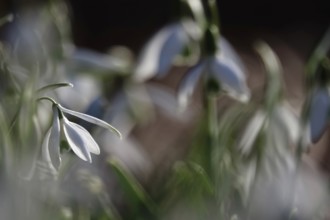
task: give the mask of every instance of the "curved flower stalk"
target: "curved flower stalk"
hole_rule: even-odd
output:
[[[49,165],[52,168],[58,169],[60,165],[61,161],[60,152],[60,141],[63,140],[67,142],[69,146],[78,157],[85,161],[92,162],[91,153],[96,154],[96,155],[100,154],[100,149],[98,145],[90,134],[86,129],[79,125],[73,122],[71,122],[65,117],[64,113],[66,113],[82,119],[89,122],[110,130],[114,133],[121,138],[120,132],[115,128],[106,122],[95,117],[78,112],[67,109],[63,107],[59,104],[49,98],[45,97],[43,99],[47,99],[53,101],[53,120],[51,128],[48,131],[45,137],[44,142],[42,149],[42,154],[43,158]]]
[[[198,81],[203,77],[204,82],[215,82],[217,87],[220,87],[223,91],[227,92],[230,96],[235,98],[241,101],[245,102],[249,100],[250,94],[249,90],[246,84],[246,80],[244,68],[242,62],[239,57],[229,43],[222,37],[219,41],[218,45],[219,49],[214,55],[209,55],[205,57],[196,65],[189,70],[184,77],[179,87],[178,96],[178,100],[181,107],[186,107],[189,102],[189,99],[197,85]]]

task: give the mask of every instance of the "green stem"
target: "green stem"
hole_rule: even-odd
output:
[[[36,100],[38,101],[47,100],[51,102],[52,104],[57,105],[59,104],[53,99],[49,97],[41,97]]]
[[[203,5],[206,17],[209,23],[209,25],[216,25],[219,29],[219,18],[217,6],[216,0],[202,0]]]
[[[115,208],[107,194],[99,194],[97,197],[103,209],[107,216],[110,220],[122,220],[119,213],[118,212]]]
[[[208,130],[210,141],[209,162],[210,160],[208,167],[209,172],[212,179],[214,179],[214,173],[213,164],[217,161],[214,161],[213,153],[214,153],[219,146],[219,133],[218,120],[217,109],[218,111],[217,104],[217,96],[211,94],[207,94],[207,114],[208,126]]]
[[[325,33],[317,46],[313,52],[307,64],[306,69],[307,79],[307,83],[309,86],[311,81],[312,82],[315,80],[311,80],[315,74],[319,64],[326,55],[330,48],[330,26],[325,32]]]
[[[204,32],[204,34],[202,42],[202,47],[206,56],[210,55],[213,56],[217,53],[219,49],[218,46],[218,42],[220,39],[220,31],[218,11],[217,7],[216,0],[202,0],[203,5],[205,13],[206,20],[206,24]]]

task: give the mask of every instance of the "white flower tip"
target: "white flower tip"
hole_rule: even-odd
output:
[[[110,125],[109,126],[109,130],[114,133],[115,133],[115,135],[119,137],[120,140],[124,139],[123,138],[123,136],[119,130],[118,130],[114,127]]]
[[[118,136],[120,140],[123,140],[123,136],[120,132],[118,135]]]
[[[68,83],[68,86],[72,88],[75,86],[71,83]]]
[[[247,91],[247,92],[243,94],[238,97],[238,100],[244,103],[250,102],[249,101],[251,97],[250,92]]]
[[[244,103],[248,103],[250,101],[251,97],[251,95],[248,89],[244,90],[246,91],[239,93],[235,92],[231,92],[227,93],[230,94],[228,95],[239,101],[240,102]]]
[[[183,94],[179,94],[178,101],[179,111],[181,112],[185,110],[187,108],[188,104],[188,97]]]

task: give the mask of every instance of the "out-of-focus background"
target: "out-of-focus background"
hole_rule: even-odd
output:
[[[303,67],[312,50],[324,31],[330,23],[330,11],[329,2],[324,0],[305,1],[291,0],[293,1],[281,0],[272,1],[254,0],[247,1],[235,0],[220,0],[218,4],[221,23],[221,32],[233,45],[242,57],[249,71],[249,83],[256,95],[262,87],[263,81],[262,64],[258,60],[251,46],[256,39],[262,39],[268,42],[278,54],[284,67],[287,93],[293,105],[299,110],[302,103],[302,79]],[[103,52],[116,45],[125,45],[137,53],[156,30],[173,20],[172,1],[164,0],[153,0],[135,1],[129,0],[113,1],[101,0],[97,1],[83,0],[67,0],[70,7],[70,15],[74,42],[77,46]],[[24,7],[33,8],[44,1],[35,0],[1,0],[0,5],[0,16],[19,11]],[[327,162],[330,157],[330,152],[320,147],[315,147],[311,155],[321,163],[324,169],[329,170],[330,166]],[[171,74],[172,79],[165,78],[164,82],[175,89],[181,76],[179,72],[176,76]],[[5,25],[1,32],[1,38],[6,38],[5,33],[9,26]],[[323,145],[327,141],[321,140]]]
[[[280,58],[284,69],[284,75],[288,97],[298,112],[302,104],[303,90],[302,74],[304,66],[314,47],[330,23],[329,2],[324,0],[304,1],[294,0],[290,1],[282,0],[273,1],[253,0],[249,1],[233,0],[217,0],[221,23],[221,33],[230,41],[241,56],[248,69],[249,77],[249,84],[256,96],[261,92],[264,78],[263,68],[251,46],[255,40],[262,39],[271,45]],[[120,45],[126,46],[137,53],[152,35],[163,26],[171,22],[174,18],[172,9],[173,1],[163,0],[156,1],[152,0],[136,1],[129,0],[113,1],[102,0],[98,1],[82,0],[66,0],[70,7],[70,14],[73,38],[74,43],[78,46],[102,52],[106,51],[113,46]],[[19,11],[24,8],[35,7],[44,1],[36,0],[1,0],[0,5],[0,16]],[[311,151],[311,156],[316,159],[325,170],[330,170],[329,153],[326,147],[318,146]],[[174,90],[184,71],[178,71],[160,82],[172,86]],[[2,28],[0,38],[6,38],[7,25]],[[327,145],[325,136],[318,145]]]
[[[330,24],[330,8],[328,2],[319,0],[309,1],[286,0],[270,1],[254,0],[248,1],[220,0],[218,4],[221,25],[220,30],[237,51],[246,66],[248,75],[248,83],[254,99],[262,99],[265,81],[265,68],[252,46],[255,41],[261,39],[267,42],[277,54],[283,66],[284,90],[289,102],[294,108],[295,112],[299,115],[304,99],[304,84],[303,77],[305,65],[314,48],[324,32]],[[72,31],[73,42],[77,47],[86,48],[100,52],[106,52],[114,46],[123,45],[132,50],[135,57],[155,32],[175,19],[173,9],[174,1],[164,0],[149,0],[139,1],[127,0],[113,1],[101,0],[97,1],[85,0],[67,0]],[[194,104],[190,106],[191,110],[187,121],[182,121],[159,114],[157,120],[140,125],[133,130],[133,134],[143,148],[147,155],[151,157],[152,169],[144,176],[139,177],[142,183],[148,186],[153,185],[155,180],[162,180],[161,174],[167,171],[176,160],[185,158],[195,134],[201,111],[201,99],[196,95]],[[330,138],[325,134],[321,139],[304,158],[305,163],[310,165],[311,169],[318,168],[329,175],[330,169]],[[43,1],[31,0],[1,0],[0,5],[0,17],[10,13],[19,12],[23,9],[36,7]],[[164,79],[152,79],[153,82],[167,86],[175,91],[187,68],[183,67],[174,67]],[[8,39],[7,33],[13,24],[5,24],[0,31],[0,39]]]

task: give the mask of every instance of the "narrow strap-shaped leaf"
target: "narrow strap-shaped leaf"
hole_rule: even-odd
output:
[[[280,97],[282,90],[282,82],[281,80],[282,66],[278,57],[276,54],[269,45],[262,41],[258,41],[255,45],[255,49],[256,51],[260,56],[265,66],[267,75],[267,88],[265,97],[266,102],[266,106],[270,112],[274,107],[274,106]]]
[[[41,88],[37,90],[37,93],[40,93],[38,94],[42,93],[52,90],[62,87],[73,87],[73,84],[69,83],[65,83],[65,82],[63,83],[57,83],[48,85]]]
[[[120,164],[116,159],[113,158],[108,160],[108,162],[111,166],[115,172],[120,182],[122,187],[124,188],[124,192],[134,201],[138,201],[143,203],[149,210],[152,214],[156,212],[156,205],[142,187],[137,181],[131,173],[123,168]]]

